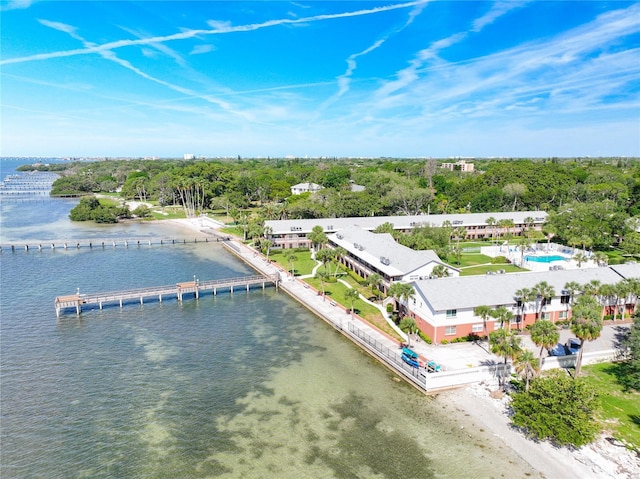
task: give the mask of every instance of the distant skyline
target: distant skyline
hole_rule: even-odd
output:
[[[377,1],[140,1],[58,1],[0,0],[0,156],[67,157],[181,157],[186,153],[207,157],[334,157],[503,157],[640,156],[640,2],[619,1]]]

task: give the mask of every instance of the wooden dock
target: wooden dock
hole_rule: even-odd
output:
[[[160,245],[172,245],[194,243],[216,242],[228,239],[228,237],[212,236],[210,237],[193,237],[189,238],[183,237],[179,238],[159,237],[110,238],[96,238],[74,239],[25,240],[21,242],[13,242],[4,244],[0,244],[0,253],[7,251],[14,252],[25,251],[61,250],[87,248],[94,249],[102,248],[133,247]]]
[[[55,308],[57,317],[69,310],[75,310],[77,315],[81,314],[83,307],[97,306],[101,311],[104,305],[113,305],[117,304],[122,308],[125,303],[135,301],[143,305],[145,300],[156,300],[160,302],[167,298],[175,298],[179,301],[183,300],[186,294],[198,299],[201,292],[211,291],[214,296],[223,291],[232,293],[239,288],[244,289],[248,292],[252,287],[261,286],[263,290],[267,285],[279,286],[279,273],[267,275],[257,275],[215,280],[207,280],[203,281],[196,279],[192,281],[178,283],[174,285],[160,286],[112,292],[80,294],[79,290],[76,294],[55,297]]]

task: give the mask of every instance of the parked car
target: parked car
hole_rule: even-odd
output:
[[[566,342],[565,346],[566,354],[569,355],[574,355],[578,353],[580,349],[582,344],[580,340],[576,338],[571,338]]]
[[[557,344],[557,345],[550,349],[548,351],[549,356],[565,356],[567,353],[564,345],[560,343]]]

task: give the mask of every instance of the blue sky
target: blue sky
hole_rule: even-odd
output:
[[[640,155],[640,3],[620,1],[430,1],[301,1],[157,1],[57,1],[1,0],[1,156],[104,156],[181,157],[186,153],[210,157],[226,156],[259,157],[307,156],[408,157],[502,156],[517,157]]]

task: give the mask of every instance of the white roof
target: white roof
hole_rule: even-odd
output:
[[[301,183],[294,185],[290,188],[295,189],[303,189],[314,190],[318,190],[323,188],[321,185],[313,183]]]
[[[355,256],[391,277],[404,276],[430,263],[435,262],[439,264],[444,264],[433,250],[417,251],[397,243],[389,233],[377,234],[353,227],[342,230],[337,233],[329,235],[329,240],[334,244],[343,248]]]
[[[441,227],[444,222],[448,221],[454,226],[484,226],[488,218],[492,217],[497,221],[504,219],[511,219],[516,224],[523,224],[525,219],[529,217],[533,218],[536,224],[541,225],[546,219],[547,213],[543,211],[524,211],[522,212],[504,212],[470,213],[439,215],[384,216],[335,218],[272,220],[265,221],[265,226],[269,226],[274,234],[283,234],[293,231],[305,233],[311,232],[314,226],[321,226],[325,232],[332,232],[355,226],[362,229],[371,230],[385,223],[391,223],[395,229],[410,229],[417,226],[426,225],[437,227]]]
[[[613,267],[608,267],[538,272],[526,272],[445,278],[415,281],[414,285],[417,292],[431,307],[435,311],[444,311],[452,309],[468,309],[483,305],[493,306],[506,305],[513,305],[515,301],[515,292],[519,289],[526,288],[530,289],[540,282],[545,281],[554,288],[557,297],[559,296],[566,283],[574,281],[580,284],[586,284],[593,280],[597,280],[604,284],[616,284],[626,277],[640,277],[640,265],[621,265]],[[623,276],[613,268],[622,271],[631,276]]]

